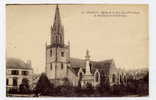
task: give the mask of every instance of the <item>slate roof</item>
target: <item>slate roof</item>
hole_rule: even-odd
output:
[[[84,68],[85,68],[85,62],[86,64],[85,59],[73,58],[70,59],[70,63],[73,69],[74,68],[81,68],[79,67]]]
[[[15,58],[7,58],[6,61],[6,68],[17,69],[32,69],[32,67],[23,61],[19,59]]]
[[[108,74],[106,73],[109,73],[111,65],[112,65],[113,61],[112,59],[108,59],[110,60],[96,61],[90,61],[91,71],[92,75],[96,70],[97,68],[100,72]],[[82,68],[82,69],[85,74],[85,66],[86,68],[85,63],[86,65],[85,59],[73,58],[71,58],[70,61],[71,67],[74,72],[75,72],[76,76],[80,68]]]

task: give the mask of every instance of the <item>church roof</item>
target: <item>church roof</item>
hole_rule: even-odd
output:
[[[23,61],[19,59],[15,58],[7,58],[6,63],[6,68],[10,69],[8,68],[13,69],[32,69],[31,65],[26,63]]]
[[[112,67],[113,60],[111,59],[107,59],[109,60],[97,61],[90,61],[91,71],[91,73],[94,73],[96,70],[97,69],[101,72],[108,73],[110,69],[111,65]],[[71,66],[75,73],[76,73],[76,75],[81,67],[83,71],[85,74],[85,69],[86,65],[84,64],[86,64],[85,59],[73,58],[70,59]]]
[[[94,73],[96,70],[97,68],[101,73],[105,73],[105,74],[109,73],[110,69],[112,66],[113,60],[111,59],[107,60],[101,61],[93,61],[89,62],[91,63],[91,73]]]
[[[71,58],[70,61],[72,68],[81,68],[79,67],[84,68],[85,68],[85,60],[83,59],[75,58]]]

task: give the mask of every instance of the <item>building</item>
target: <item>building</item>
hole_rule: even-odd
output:
[[[116,70],[115,64],[113,59],[106,60],[102,61],[91,61],[88,49],[86,53],[85,59],[79,59],[70,57],[70,44],[66,45],[64,42],[64,28],[61,22],[61,18],[59,8],[57,4],[55,14],[53,26],[52,24],[51,29],[51,40],[50,44],[46,45],[46,68],[45,66],[46,73],[51,82],[55,85],[63,85],[65,79],[68,79],[71,85],[76,86],[80,85],[79,84],[83,87],[88,83],[94,85],[92,86],[96,86],[102,83],[109,83],[110,85],[113,84],[113,74]]]
[[[21,84],[23,79],[27,79],[29,83],[30,85],[32,81],[32,80],[31,76],[32,77],[33,70],[31,65],[31,61],[27,61],[26,63],[23,61],[19,59],[13,58],[7,58],[6,65],[6,82],[7,90],[11,89],[9,88],[13,88],[15,89],[19,88],[20,84]]]

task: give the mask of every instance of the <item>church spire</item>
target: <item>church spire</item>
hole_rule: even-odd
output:
[[[61,21],[59,8],[57,4],[56,7],[54,20],[53,27],[58,28],[59,28],[60,24],[61,26]],[[59,31],[59,30],[58,29],[58,31]]]
[[[55,14],[53,26],[51,28],[51,45],[55,47],[58,46],[56,47],[61,46],[59,47],[64,46],[64,29],[61,23],[61,20],[60,13],[58,5],[56,5]]]

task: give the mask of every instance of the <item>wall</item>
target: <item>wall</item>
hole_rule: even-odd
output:
[[[67,68],[68,74],[68,79],[73,86],[78,86],[78,76],[76,76],[74,72],[71,70],[73,69]]]
[[[18,79],[17,83],[17,87],[19,87],[19,86],[22,82],[23,77],[24,78],[27,78],[29,80],[29,84],[33,83],[32,82],[32,76],[33,72],[32,69],[7,69],[6,78],[9,80],[7,88],[8,87],[13,87],[13,79],[14,77],[18,78],[17,81]],[[18,70],[19,71],[19,75],[11,75],[11,71],[13,70]],[[30,73],[27,75],[22,75],[22,71],[27,71]]]

